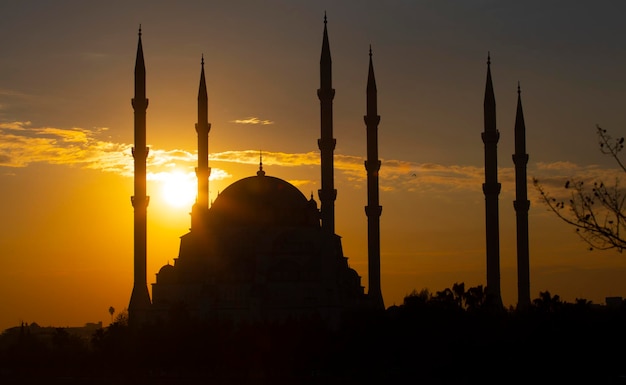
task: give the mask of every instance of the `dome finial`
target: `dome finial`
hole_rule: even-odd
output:
[[[372,56],[372,47],[370,43],[369,48],[369,55],[371,59]]]
[[[202,52],[201,57],[201,65],[204,66],[204,57]]]
[[[487,65],[488,64],[489,66],[491,61],[490,58],[490,51],[488,51]]]
[[[518,95],[522,94],[521,93],[521,90],[520,83],[518,80],[517,89]]]
[[[142,34],[142,28],[140,23],[139,25],[138,36],[142,37],[141,36]]]
[[[263,172],[262,159],[262,150],[259,151],[260,160],[259,167],[259,171],[257,172],[257,176],[264,176],[265,174],[264,170]]]
[[[327,15],[325,10],[324,15],[324,24],[327,24]]]

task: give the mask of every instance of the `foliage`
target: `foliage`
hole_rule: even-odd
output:
[[[488,305],[487,294],[482,285],[465,289],[465,285],[462,281],[461,283],[454,283],[451,289],[447,288],[441,291],[438,291],[433,295],[426,289],[419,291],[414,290],[404,298],[404,305],[410,307],[416,307],[423,306],[436,307],[442,309],[450,309],[465,310],[469,312],[481,311],[491,309]]]
[[[129,310],[125,309],[123,311],[118,313],[115,317],[113,323],[116,324],[123,326],[128,326],[128,322],[129,318],[128,311]]]
[[[573,304],[547,292],[540,292],[528,310],[488,311],[482,286],[465,289],[465,283],[455,283],[452,287],[433,293],[425,289],[408,294],[401,306],[393,306],[382,312],[360,312],[348,318],[335,329],[315,317],[281,322],[230,323],[217,320],[200,320],[189,318],[184,325],[173,323],[154,324],[135,329],[124,323],[123,319],[95,332],[88,346],[72,342],[67,329],[52,329],[51,344],[44,343],[47,334],[31,334],[26,324],[1,335],[0,342],[0,383],[65,383],[70,379],[80,379],[85,383],[174,383],[301,384],[405,383],[407,378],[416,383],[501,383],[503,375],[512,375],[519,383],[534,383],[539,378],[546,383],[615,383],[626,370],[626,353],[617,348],[626,344],[626,305],[592,306],[589,301],[578,299]]]
[[[590,250],[596,249],[601,250],[614,249],[621,252],[626,248],[626,238],[624,234],[626,223],[626,213],[625,209],[626,197],[624,190],[620,187],[619,178],[616,178],[615,182],[609,185],[601,181],[595,181],[590,188],[581,180],[570,179],[566,181],[564,187],[572,192],[568,201],[556,199],[550,195],[537,179],[533,179],[534,186],[539,191],[541,198],[548,208],[562,220],[568,224],[575,227],[577,233],[589,246]],[[624,147],[624,137],[614,138],[603,128],[597,125],[596,130],[598,136],[600,151],[614,159],[622,171],[626,172],[626,167],[619,157]]]
[[[558,295],[551,296],[550,291],[543,291],[545,292],[540,292],[539,297],[533,300],[532,303],[536,310],[543,313],[554,313],[559,311],[564,304]],[[578,304],[580,300],[577,299]],[[581,301],[586,301],[585,299]]]

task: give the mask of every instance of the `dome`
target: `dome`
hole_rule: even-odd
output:
[[[174,266],[173,266],[168,263],[168,264],[163,266],[159,271],[157,275],[157,283],[174,283],[175,279],[175,274],[176,274]]]
[[[261,172],[254,176],[242,179],[232,184],[219,194],[213,203],[210,210],[213,223],[220,225],[230,224],[237,225],[280,225],[289,226],[310,224],[310,203],[300,190],[291,184],[279,178],[268,176]]]

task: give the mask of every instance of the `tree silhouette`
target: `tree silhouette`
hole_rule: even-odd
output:
[[[549,194],[537,179],[533,179],[533,183],[547,207],[566,223],[575,227],[577,233],[589,246],[591,250],[596,249],[600,250],[615,249],[621,253],[626,247],[626,238],[624,234],[626,223],[626,214],[624,206],[626,202],[626,196],[624,190],[620,188],[619,178],[616,178],[615,182],[609,185],[601,181],[597,181],[590,187],[581,180],[567,180],[564,187],[572,192],[569,201],[558,200]],[[596,126],[596,130],[599,140],[600,151],[604,154],[611,156],[626,174],[626,168],[619,157],[624,146],[624,137],[614,138],[603,128]]]
[[[124,309],[122,312],[118,313],[118,314],[115,318],[113,323],[116,324],[120,325],[125,327],[128,326],[128,317],[129,319],[128,313],[128,309]]]
[[[109,311],[111,318],[111,322],[113,322],[113,316],[115,312],[115,310],[113,306],[112,305],[109,309]]]
[[[452,287],[452,291],[454,294],[454,298],[459,308],[463,308],[464,306],[464,302],[466,302],[466,297],[465,286],[464,282],[460,282],[462,283],[454,283]]]
[[[109,327],[96,329],[88,342],[68,328],[43,328],[25,324],[0,333],[0,383],[78,383],[76,379],[88,379],[97,384],[119,383],[121,379],[133,379],[132,383],[177,384],[215,383],[240,384],[274,384],[403,383],[409,378],[415,383],[458,384],[482,384],[502,382],[502,373],[515,375],[516,382],[569,383],[620,384],[626,371],[626,354],[619,349],[626,344],[626,308],[591,305],[585,298],[569,303],[548,291],[541,291],[527,312],[510,308],[506,313],[490,311],[483,285],[465,289],[464,283],[456,283],[449,288],[430,294],[429,289],[415,290],[407,295],[402,305],[389,307],[384,314],[376,312],[359,312],[331,328],[320,318],[287,319],[276,322],[232,322],[216,319],[186,320],[185,324],[161,322],[134,329],[127,326],[127,309],[115,314],[115,320]],[[498,370],[482,369],[485,362],[497,366]],[[462,308],[458,306],[461,297],[464,304]]]
[[[473,287],[468,289],[465,295],[466,306],[468,311],[476,311],[484,307],[487,301],[486,297],[486,293],[482,285],[477,285],[479,286]]]
[[[431,295],[428,289],[423,289],[419,291],[414,289],[413,291],[404,297],[403,301],[403,305],[413,307],[423,306],[431,299]]]
[[[552,296],[549,291],[543,291],[545,292],[540,292],[539,297],[533,300],[533,304],[540,312],[547,313],[554,313],[561,309],[564,303],[560,300],[560,296],[556,295]]]

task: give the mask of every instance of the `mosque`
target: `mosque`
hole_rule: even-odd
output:
[[[214,319],[238,322],[271,321],[315,317],[336,323],[348,312],[366,309],[384,310],[380,281],[380,216],[383,208],[379,205],[378,172],[382,163],[378,160],[377,136],[378,124],[376,86],[370,48],[365,121],[367,132],[367,204],[364,209],[368,222],[368,270],[369,286],[367,294],[358,273],[350,267],[342,249],[341,237],[335,233],[335,199],[333,155],[336,140],[333,136],[332,104],[335,91],[332,87],[332,67],[326,17],[324,24],[320,66],[320,87],[317,91],[321,110],[321,137],[318,141],[321,158],[321,188],[318,192],[320,208],[312,195],[309,199],[297,188],[285,180],[265,174],[261,157],[257,174],[235,182],[225,189],[209,205],[209,143],[208,102],[203,59],[200,77],[196,131],[198,140],[197,197],[191,211],[191,228],[181,239],[178,257],[160,269],[152,286],[152,299],[148,291],[146,275],[146,215],[149,199],[146,193],[146,113],[148,102],[145,93],[145,69],[140,28],[135,71],[135,96],[132,101],[135,119],[135,145],[133,149],[135,168],[134,195],[131,200],[134,208],[134,281],[129,308],[131,325],[166,318],[175,308],[197,319]]]
[[[326,17],[325,16],[320,64],[320,88],[316,91],[320,102],[321,136],[317,143],[320,150],[321,187],[318,191],[320,208],[312,196],[308,200],[295,186],[282,179],[265,174],[261,160],[256,174],[229,185],[209,206],[209,141],[208,102],[203,59],[201,68],[196,129],[198,142],[197,199],[191,210],[191,230],[181,237],[179,254],[173,265],[165,265],[158,271],[150,299],[146,276],[146,221],[149,198],[146,193],[146,112],[148,105],[145,90],[145,69],[140,28],[135,70],[135,95],[133,100],[135,136],[134,157],[134,194],[131,199],[134,210],[134,284],[128,309],[131,325],[167,318],[174,308],[196,318],[253,322],[318,317],[335,324],[348,312],[367,309],[384,310],[380,276],[380,223],[379,184],[378,133],[377,94],[371,47],[366,92],[366,148],[367,198],[368,290],[366,294],[358,273],[351,268],[342,250],[341,237],[335,233],[335,199],[333,154],[336,143],[333,133],[333,108],[332,67]],[[484,146],[485,182],[482,186],[485,199],[486,271],[486,294],[489,304],[501,309],[499,223],[499,197],[501,185],[498,181],[497,145],[500,133],[496,126],[496,106],[488,54],[484,106],[484,130],[481,135]],[[525,127],[519,85],[515,127],[515,172],[516,198],[514,202],[517,226],[518,308],[525,309],[530,306],[530,296],[527,176],[528,155],[525,146]]]

